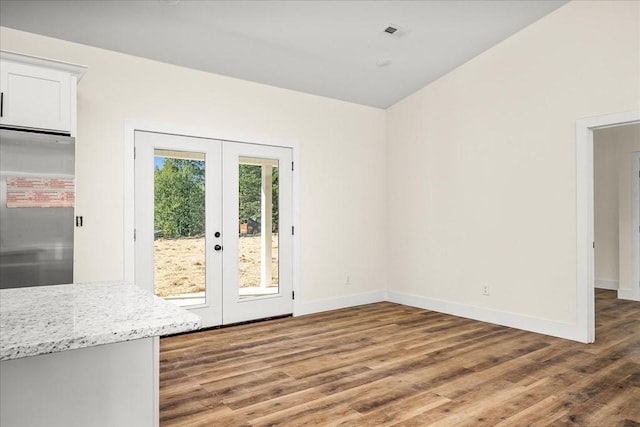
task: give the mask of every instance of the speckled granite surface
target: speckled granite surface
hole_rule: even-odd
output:
[[[0,360],[7,360],[104,344],[183,332],[200,328],[199,317],[132,284],[121,282],[100,283],[75,284],[6,289],[0,290]]]

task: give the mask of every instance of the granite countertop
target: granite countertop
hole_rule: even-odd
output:
[[[199,317],[132,284],[124,282],[105,282],[4,289],[0,290],[0,360],[8,360],[93,346],[188,331],[197,329],[202,325]]]

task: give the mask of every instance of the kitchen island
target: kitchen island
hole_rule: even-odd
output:
[[[159,336],[195,330],[201,326],[199,317],[151,294],[137,286],[123,282],[108,282],[31,287],[0,290],[0,426],[157,426],[159,410]]]

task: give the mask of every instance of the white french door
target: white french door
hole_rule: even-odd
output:
[[[291,149],[151,132],[135,131],[135,282],[160,296],[201,316],[204,327],[228,324],[292,313],[292,221],[291,196],[292,190]]]
[[[292,162],[291,149],[279,147],[224,142],[222,148],[223,180],[225,184],[223,194],[223,234],[231,237],[225,238],[224,255],[225,261],[223,283],[223,324],[233,323],[293,312],[292,277],[293,242],[292,235]],[[252,196],[260,192],[260,197]],[[256,206],[259,199],[260,207]]]

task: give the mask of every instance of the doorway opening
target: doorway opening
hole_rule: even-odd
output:
[[[595,342],[595,258],[594,193],[594,131],[613,127],[640,123],[640,110],[622,113],[612,114],[581,119],[576,122],[576,219],[577,267],[577,329],[581,342]],[[628,299],[640,300],[640,277],[634,277],[627,294]]]
[[[639,267],[640,261],[637,252],[639,230],[637,209],[638,197],[638,182],[640,178],[638,159],[640,152],[640,124],[629,124],[594,130],[594,234],[596,243],[594,253],[594,276],[596,288],[616,291],[620,299],[633,299],[631,292],[634,273]]]

